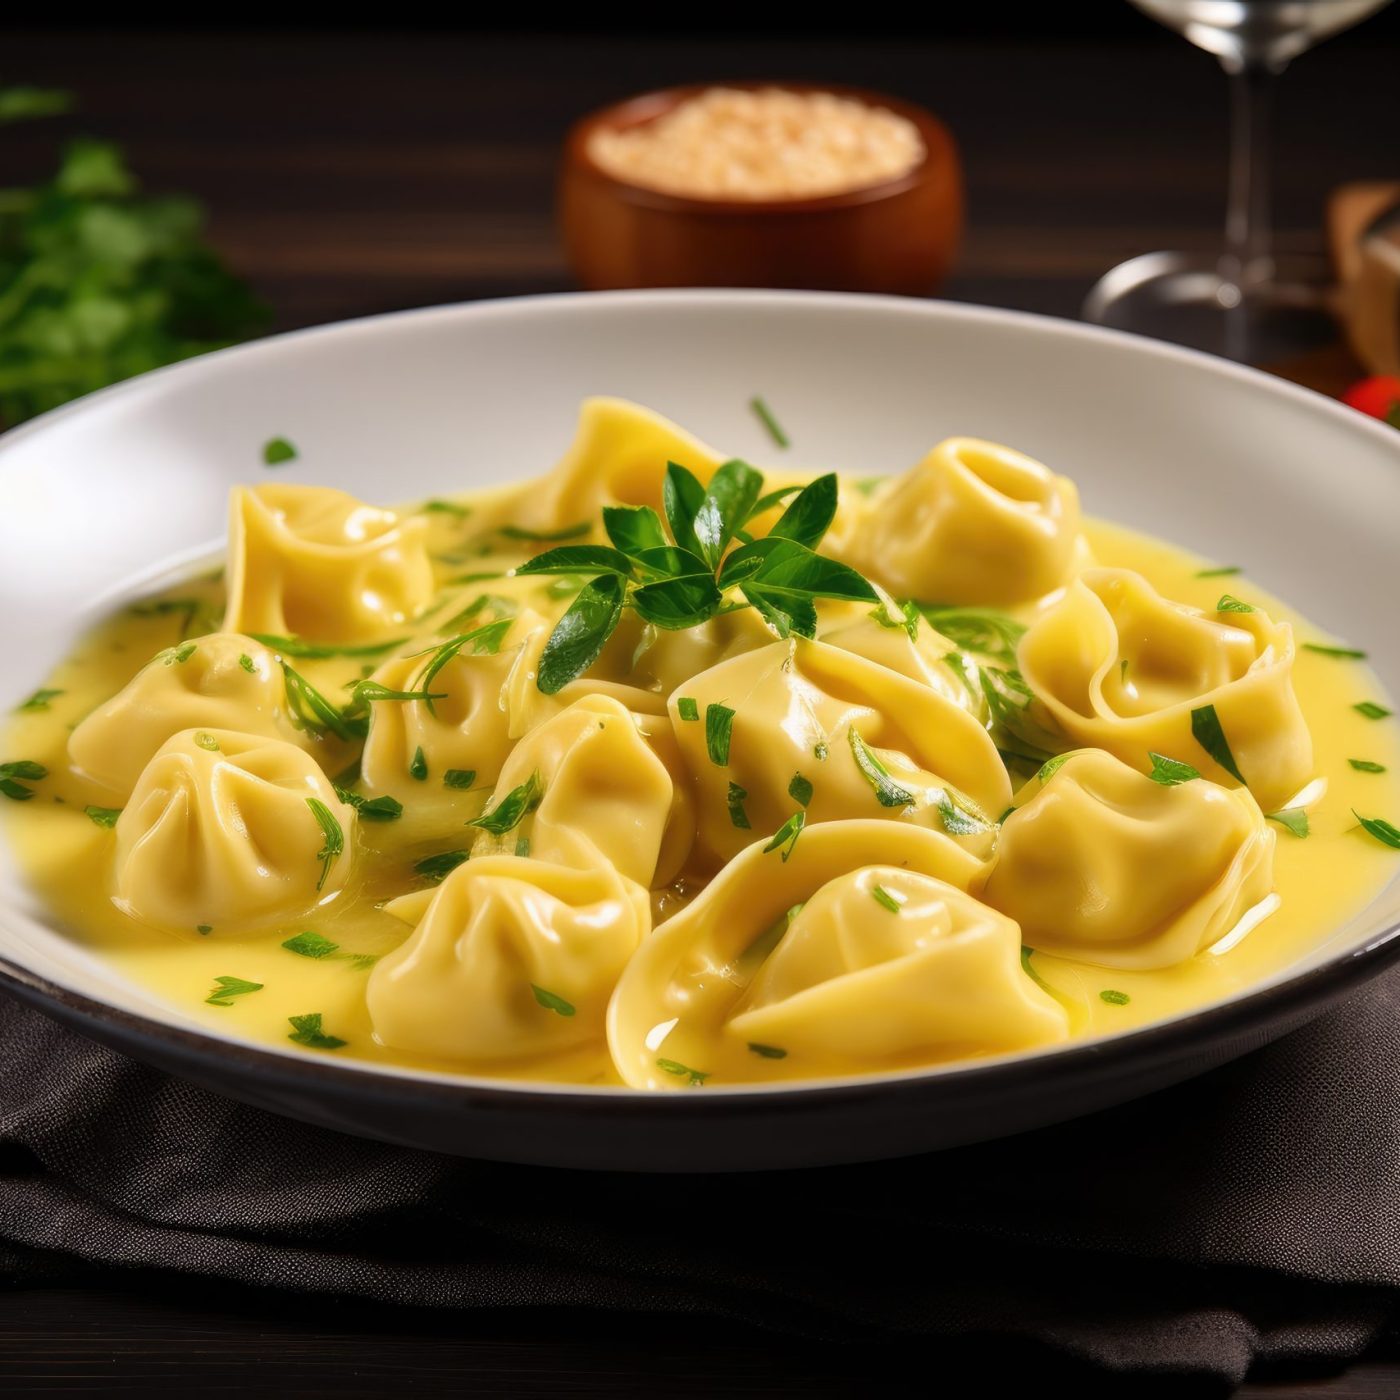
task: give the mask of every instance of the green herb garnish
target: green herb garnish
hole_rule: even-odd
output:
[[[720,703],[712,703],[707,706],[705,721],[707,751],[711,762],[717,766],[727,766],[730,754],[733,721],[736,712]]]
[[[418,781],[425,781],[429,773],[427,761],[422,747],[418,746],[409,764],[408,770],[411,777]]]
[[[477,770],[449,769],[444,772],[443,779],[443,786],[452,789],[470,789],[475,781],[477,774]]]
[[[284,673],[285,691],[289,716],[296,727],[318,735],[330,732],[343,741],[351,741],[364,738],[368,729],[367,719],[362,715],[348,714],[330,701],[284,660],[280,664]]]
[[[799,837],[805,826],[806,812],[800,809],[789,817],[763,849],[764,853],[769,853],[775,850],[781,850],[781,859],[785,864],[790,857]]]
[[[538,806],[543,796],[543,786],[537,770],[526,781],[510,791],[489,810],[476,818],[469,820],[466,825],[479,828],[493,835],[502,836],[515,828],[531,812]]]
[[[343,853],[345,842],[343,828],[334,813],[319,798],[306,798],[306,802],[321,829],[323,836],[323,845],[316,857],[321,863],[321,872],[317,887],[318,893],[323,887],[332,867]]]
[[[786,1058],[788,1053],[785,1049],[764,1044],[750,1042],[747,1047],[751,1052],[763,1058],[770,1059],[781,1059]]]
[[[403,814],[403,806],[397,799],[387,795],[371,798],[336,785],[335,791],[338,798],[344,803],[354,808],[361,818],[372,821],[384,822],[398,819]]]
[[[1200,779],[1201,775],[1198,770],[1186,763],[1149,751],[1148,755],[1152,765],[1152,770],[1148,776],[1153,782],[1169,787]]]
[[[765,428],[777,446],[782,449],[787,449],[790,445],[790,440],[773,415],[763,398],[757,395],[749,400],[749,406]]]
[[[1099,992],[1100,999],[1104,1002],[1111,1005],[1120,1006],[1128,1004],[1131,999],[1128,994],[1118,990],[1106,989]]]
[[[1031,960],[1035,952],[1034,948],[1022,944],[1020,951],[1020,960],[1023,971],[1045,992],[1054,995],[1053,990],[1034,967]]]
[[[1193,736],[1207,754],[1222,768],[1243,785],[1246,781],[1240,772],[1213,704],[1191,710],[1191,725]]]
[[[297,459],[299,455],[298,449],[289,439],[280,436],[269,439],[265,442],[262,449],[262,459],[265,466],[276,467]]]
[[[379,656],[401,646],[406,639],[400,638],[378,643],[366,644],[342,644],[316,643],[287,635],[250,633],[249,636],[283,656],[289,656],[301,659],[326,659],[340,657],[358,658]],[[251,659],[245,669],[252,670]]]
[[[871,890],[872,898],[879,904],[891,913],[897,914],[901,912],[905,900],[888,890],[884,886],[876,884]]]
[[[294,1042],[310,1048],[331,1050],[345,1046],[348,1042],[338,1037],[325,1033],[322,1028],[322,1013],[311,1013],[287,1018],[295,1030],[287,1037]]]
[[[421,859],[413,865],[413,873],[434,883],[439,883],[455,869],[469,859],[470,851],[463,849],[440,853]]]
[[[1308,642],[1301,643],[1302,649],[1326,656],[1342,659],[1367,659],[1368,653],[1363,650],[1341,646],[1337,646]]]
[[[1287,829],[1296,838],[1307,838],[1310,833],[1309,819],[1306,811],[1302,808],[1291,808],[1265,814],[1267,820],[1273,821]]]
[[[116,808],[110,808],[93,805],[87,805],[84,809],[85,814],[97,826],[108,829],[114,828],[124,809]]]
[[[66,693],[64,690],[47,688],[37,690],[16,708],[21,712],[30,712],[45,711],[50,709],[52,700]]]
[[[1381,818],[1369,818],[1363,817],[1353,809],[1353,814],[1366,832],[1386,846],[1400,850],[1400,828]]]
[[[885,765],[863,740],[855,727],[851,726],[847,732],[853,756],[858,768],[870,784],[880,805],[889,808],[905,808],[914,805],[916,800],[914,794],[894,781]]]
[[[592,528],[589,521],[582,521],[551,531],[538,531],[515,525],[500,526],[499,533],[504,537],[515,541],[534,542],[558,542],[587,536]]]
[[[1039,769],[1037,775],[1039,781],[1043,786],[1061,768],[1071,755],[1070,753],[1063,753],[1048,759]]]
[[[255,671],[255,665],[251,656],[246,653],[241,653],[239,657],[239,665],[246,673],[253,674]]]
[[[993,609],[965,607],[930,606],[920,608],[924,617],[933,628],[961,650],[973,652],[997,661],[1008,669],[1016,666],[1016,649],[1026,630],[1026,626],[1007,615]]]
[[[944,830],[951,835],[974,835],[987,830],[989,824],[979,817],[957,804],[949,794],[945,792],[939,796],[936,804]]]
[[[1357,771],[1369,773],[1383,773],[1387,771],[1386,766],[1374,761],[1357,759],[1348,759],[1351,767]]]
[[[214,979],[215,985],[205,1000],[205,1004],[229,1008],[233,1003],[232,998],[250,994],[262,989],[264,984],[253,982],[234,976],[218,976]]]
[[[748,795],[747,791],[739,785],[729,781],[726,801],[731,823],[736,829],[751,830],[751,824],[743,805]]]
[[[534,984],[530,984],[536,1001],[542,1007],[564,1017],[572,1017],[577,1013],[574,1005],[556,994]]]
[[[34,796],[33,790],[17,780],[22,779],[26,782],[40,781],[49,775],[47,768],[31,759],[0,763],[0,793],[14,801],[28,801]]]
[[[1249,613],[1255,611],[1254,606],[1244,602],[1227,593],[1222,595],[1215,606],[1215,610],[1218,614],[1222,612]]]
[[[425,501],[419,508],[420,513],[450,515],[460,519],[465,518],[471,514],[471,508],[462,504],[438,498]]]
[[[197,731],[194,736],[193,742],[202,749],[211,752],[220,752],[220,745],[215,736],[205,731]]]
[[[169,666],[186,663],[197,650],[197,643],[190,641],[185,641],[177,646],[164,649],[153,660],[159,660],[164,666]]]
[[[788,786],[788,795],[801,806],[805,808],[810,804],[814,791],[813,784],[799,772],[794,774]]]
[[[698,721],[699,717],[698,702],[692,697],[678,697],[677,708],[679,717],[682,721],[691,722]]]
[[[213,931],[213,926],[209,924],[197,924],[195,930],[199,935],[207,935]]]
[[[300,933],[284,941],[280,946],[288,951],[301,956],[314,959],[323,959],[336,953],[339,948],[338,944],[313,931],[308,930]]]
[[[675,1061],[668,1059],[657,1059],[656,1065],[666,1073],[679,1077],[685,1077],[689,1085],[694,1086],[701,1085],[710,1076],[710,1072],[695,1070]]]
[[[1239,575],[1244,571],[1241,566],[1228,565],[1208,568],[1196,572],[1195,577],[1201,579]]]
[[[1391,711],[1375,702],[1368,700],[1354,704],[1352,708],[1365,717],[1372,720],[1378,720],[1391,716]]]

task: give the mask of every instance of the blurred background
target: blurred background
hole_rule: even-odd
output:
[[[0,125],[0,186],[33,189],[52,177],[62,145],[80,134],[118,143],[144,192],[190,195],[208,211],[207,240],[268,309],[262,328],[281,330],[387,310],[472,298],[568,289],[576,285],[556,224],[556,183],[565,133],[585,112],[636,93],[676,84],[759,78],[861,85],[928,108],[946,123],[960,149],[966,192],[966,229],[941,296],[1077,318],[1095,281],[1121,261],[1159,248],[1214,254],[1221,248],[1227,178],[1228,88],[1216,59],[1122,0],[1028,8],[1029,18],[1009,20],[1003,7],[940,7],[917,27],[829,27],[756,21],[751,28],[664,28],[652,17],[620,32],[593,28],[524,33],[485,28],[358,28],[281,24],[236,29],[30,28],[10,21],[0,33],[0,82],[72,93],[72,111]],[[1351,181],[1400,181],[1400,7],[1389,7],[1302,55],[1280,79],[1272,161],[1274,242],[1282,256],[1328,257],[1328,203]],[[1334,391],[1367,370],[1337,335],[1270,366]]]

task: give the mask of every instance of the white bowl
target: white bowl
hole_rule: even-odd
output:
[[[710,441],[761,463],[777,454],[746,405],[762,393],[794,439],[782,465],[868,473],[900,470],[944,434],[1001,439],[1075,477],[1090,511],[1245,566],[1256,581],[1302,604],[1314,620],[1370,650],[1386,687],[1400,694],[1400,653],[1394,619],[1400,515],[1400,434],[1302,389],[1210,357],[1068,322],[933,302],[823,294],[677,291],[529,298],[398,314],[278,337],[150,374],[60,410],[0,438],[0,606],[7,654],[0,703],[17,704],[68,648],[78,628],[179,561],[208,552],[222,534],[229,486],[266,479],[261,443],[285,435],[300,448],[295,479],[340,487],[388,503],[537,474],[563,451],[581,397],[612,393],[648,404]],[[826,1084],[649,1095],[599,1088],[522,1086],[336,1061],[225,1039],[120,977],[49,926],[5,854],[0,855],[0,977],[9,988],[96,1037],[232,1095],[353,1132],[483,1157],[574,1165],[668,1169],[764,1167],[894,1155],[1019,1130],[1126,1098],[1198,1071],[1296,1025],[1400,955],[1400,884],[1395,883],[1304,963],[1232,1001],[1122,1035],[1016,1058]]]

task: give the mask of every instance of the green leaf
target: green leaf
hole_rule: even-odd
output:
[[[1068,753],[1061,753],[1047,760],[1039,769],[1037,775],[1039,781],[1043,786],[1064,764],[1072,755]]]
[[[702,553],[694,527],[695,517],[705,499],[705,488],[689,470],[679,464],[670,462],[663,484],[663,507],[672,538],[676,545],[697,555]]]
[[[1367,659],[1368,653],[1363,650],[1340,646],[1327,645],[1309,642],[1302,643],[1302,649],[1322,655],[1340,659],[1355,659],[1362,660]]]
[[[1365,717],[1372,720],[1379,720],[1391,716],[1391,711],[1375,702],[1369,700],[1354,704],[1352,708]]]
[[[1239,770],[1213,704],[1191,710],[1191,724],[1193,736],[1200,745],[1220,767],[1244,784],[1245,780]]]
[[[795,848],[797,841],[805,826],[806,814],[804,810],[800,809],[790,816],[763,848],[763,853],[769,853],[775,850],[781,850],[781,859],[785,864]]]
[[[672,545],[666,545],[644,549],[637,555],[635,561],[642,572],[649,576],[647,581],[694,577],[713,581],[713,573],[705,561],[692,551]]]
[[[848,730],[849,743],[857,766],[871,786],[880,805],[887,808],[905,808],[915,805],[915,795],[895,782],[879,757],[865,743],[853,724]]]
[[[1365,818],[1353,809],[1353,814],[1366,832],[1386,846],[1400,850],[1400,829],[1388,821],[1380,818]]]
[[[837,561],[815,553],[800,542],[770,535],[734,551],[726,560],[719,577],[721,588],[743,581],[769,595],[791,594],[810,599],[816,597],[860,601],[879,601],[874,587],[855,570]],[[751,568],[750,561],[756,557],[760,562],[756,568]]]
[[[1015,669],[1017,647],[1026,630],[1026,626],[1002,612],[987,608],[924,606],[920,609],[931,626],[961,650],[973,652],[994,660],[1011,669]]]
[[[513,572],[517,576],[612,573],[622,577],[630,577],[633,571],[633,562],[619,550],[600,545],[573,545],[551,549],[518,566]]]
[[[376,657],[400,647],[406,639],[402,638],[370,644],[338,644],[314,643],[292,636],[272,634],[248,633],[250,637],[283,656],[312,659]],[[251,658],[244,669],[252,669]]]
[[[836,514],[838,499],[838,480],[835,474],[827,474],[815,479],[801,490],[769,532],[769,538],[787,538],[814,550],[824,536]]]
[[[536,685],[545,694],[555,694],[593,665],[621,619],[624,599],[624,585],[620,578],[606,575],[594,579],[584,587],[554,628],[541,654]]]
[[[197,731],[192,738],[195,745],[207,751],[214,752],[220,752],[220,746],[215,736],[205,731]]]
[[[265,442],[262,451],[262,459],[265,466],[272,467],[281,465],[298,458],[299,454],[294,444],[284,437],[275,437]]]
[[[682,721],[691,722],[699,721],[698,703],[693,697],[686,696],[677,698],[677,709],[679,717]]]
[[[815,606],[810,598],[792,595],[769,595],[762,590],[745,584],[741,590],[746,600],[756,609],[779,638],[785,640],[794,635],[814,639],[818,620]]]
[[[176,646],[165,649],[157,654],[152,663],[158,659],[165,667],[187,662],[197,651],[197,643],[190,641],[186,641]]]
[[[479,828],[497,836],[503,835],[514,829],[539,803],[543,796],[543,785],[537,770],[526,781],[510,791],[489,810],[476,818],[469,820],[466,825]]]
[[[255,664],[251,656],[246,653],[241,653],[239,657],[239,666],[246,672],[250,674],[255,674]]]
[[[426,654],[430,657],[414,681],[418,689],[417,693],[388,694],[375,698],[423,699],[430,714],[436,715],[435,702],[436,698],[445,698],[446,693],[426,694],[440,672],[470,644],[472,655],[497,655],[514,621],[513,617],[504,617],[450,638]]]
[[[1249,613],[1255,611],[1254,607],[1227,593],[1221,596],[1214,609],[1218,613],[1226,612]]]
[[[120,149],[115,143],[79,138],[70,143],[64,151],[62,163],[55,180],[55,186],[62,194],[81,199],[112,197],[120,198],[133,194],[137,184],[126,165]],[[98,250],[112,256],[118,251],[110,246],[102,248],[99,240],[94,240],[90,223],[86,231],[88,239],[99,242]],[[143,237],[139,246],[143,257],[151,251],[148,237]],[[131,227],[146,235],[142,220],[131,220]]]
[[[666,547],[668,543],[660,518],[650,506],[629,507],[625,506],[603,506],[602,517],[605,531],[617,550],[633,559],[646,550]]]
[[[319,798],[306,798],[306,802],[323,833],[323,845],[316,858],[321,861],[322,867],[317,886],[318,893],[323,887],[332,867],[344,852],[345,844],[344,832],[337,817]]]
[[[225,975],[214,978],[215,986],[205,1000],[205,1004],[226,1007],[233,1005],[232,998],[251,994],[263,988],[264,984],[250,981],[234,976]]]
[[[1100,991],[1099,996],[1102,1001],[1110,1005],[1121,1006],[1128,1004],[1132,998],[1126,993],[1118,990],[1106,989]]]
[[[706,743],[708,755],[712,763],[721,767],[728,766],[730,752],[733,721],[736,711],[716,701],[708,705],[706,712]]]
[[[719,588],[708,573],[664,580],[639,587],[632,592],[631,601],[637,612],[646,621],[666,630],[677,631],[696,626],[714,616],[723,601]]]
[[[325,1033],[322,1027],[322,1013],[312,1013],[287,1018],[293,1027],[293,1033],[287,1037],[294,1042],[310,1048],[323,1049],[336,1049],[345,1046],[348,1042],[338,1037]]]
[[[588,535],[592,527],[588,521],[582,521],[550,531],[538,531],[514,525],[507,525],[500,528],[499,533],[504,537],[515,541],[536,542],[554,542],[580,538]]]
[[[804,808],[809,805],[814,793],[813,784],[799,772],[794,774],[788,786],[788,794]]]
[[[1164,786],[1174,786],[1198,779],[1202,776],[1198,770],[1190,765],[1149,750],[1149,755],[1152,765],[1152,770],[1149,776],[1152,781]]]
[[[732,826],[737,829],[746,830],[751,829],[751,824],[743,805],[749,793],[739,784],[729,781],[727,793],[727,807]]]
[[[1195,577],[1201,579],[1230,576],[1241,574],[1244,570],[1239,566],[1228,565],[1208,568],[1196,572]]]
[[[363,717],[357,718],[347,715],[331,702],[285,661],[281,661],[289,716],[295,727],[320,735],[329,732],[346,742],[364,738],[367,731],[367,722]]]
[[[912,643],[917,641],[922,614],[914,603],[906,602],[902,607],[885,597],[881,597],[879,604],[869,615],[878,625],[888,630],[904,630]],[[955,669],[955,673],[965,680],[964,674]]]
[[[710,1072],[695,1070],[673,1060],[659,1058],[656,1062],[657,1066],[665,1072],[678,1077],[685,1077],[689,1085],[698,1086],[710,1077]]]
[[[476,780],[477,770],[447,769],[443,776],[443,786],[452,789],[470,789]]]
[[[434,883],[439,883],[452,871],[469,859],[470,851],[463,849],[439,853],[419,860],[413,867],[413,873]]]
[[[1386,766],[1371,760],[1364,760],[1352,758],[1347,761],[1354,770],[1369,773],[1383,773],[1387,771]]]
[[[802,483],[794,483],[789,485],[767,492],[756,501],[753,507],[749,518],[752,520],[781,504],[790,497],[797,494],[803,489]]]
[[[29,712],[46,711],[50,709],[52,700],[66,693],[63,689],[46,688],[37,690],[16,708],[21,712]]]
[[[693,519],[693,528],[701,556],[713,571],[718,567],[730,540],[748,518],[762,491],[764,478],[757,470],[740,460],[734,459],[721,464],[714,473]]]
[[[397,819],[402,815],[403,809],[402,804],[391,796],[381,796],[372,799],[337,785],[334,789],[339,800],[354,808],[363,819],[383,822]]]
[[[785,1049],[764,1044],[751,1042],[747,1044],[749,1050],[762,1058],[773,1059],[785,1059],[788,1053]]]
[[[749,402],[750,407],[768,432],[776,445],[781,449],[787,449],[790,445],[789,439],[764,400],[761,396],[754,396]]]
[[[434,498],[425,501],[419,508],[419,513],[450,515],[458,519],[464,519],[471,515],[472,511],[469,506],[446,499]]]
[[[48,769],[40,763],[30,760],[19,760],[0,763],[0,778],[16,778],[28,781],[38,781],[48,777]]]
[[[76,104],[73,93],[63,90],[21,85],[0,86],[0,125],[65,114],[73,110]]]
[[[1023,971],[1045,992],[1054,995],[1053,990],[1034,967],[1031,960],[1036,950],[1028,945],[1022,945],[1020,951],[1020,960]]]
[[[991,825],[978,816],[962,808],[946,792],[941,794],[936,804],[944,830],[949,834],[954,836],[978,834],[989,829]]]
[[[904,901],[880,885],[874,885],[871,890],[872,898],[888,911],[897,915],[901,913]]]
[[[425,781],[429,773],[427,761],[422,747],[418,746],[409,764],[408,770],[411,777],[418,781]]]
[[[27,801],[33,798],[34,794],[33,790],[7,777],[0,776],[0,793],[13,801]]]
[[[340,949],[338,944],[313,931],[308,930],[300,933],[282,942],[280,946],[284,949],[297,955],[317,960],[330,957]]]
[[[576,1013],[575,1006],[563,998],[532,983],[531,989],[538,1004],[545,1009],[549,1010],[563,1017],[573,1017]]]
[[[108,829],[114,828],[124,809],[103,807],[94,805],[87,805],[84,809],[85,814],[97,826]]]
[[[1295,838],[1307,838],[1311,832],[1307,812],[1302,808],[1292,808],[1266,814],[1266,819],[1273,821],[1286,828]]]

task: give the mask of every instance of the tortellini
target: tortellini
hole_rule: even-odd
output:
[[[366,505],[348,494],[330,488],[275,484],[234,489],[231,496],[226,631],[299,636],[321,642],[376,641],[422,612],[434,594],[433,574],[427,551],[427,520]]]
[[[520,740],[500,773],[494,801],[533,783],[538,798],[529,814],[504,837],[508,847],[524,838],[532,856],[562,864],[607,864],[643,887],[665,884],[674,877],[688,854],[693,835],[693,807],[684,781],[678,784],[658,751],[670,755],[672,767],[681,767],[667,718],[635,716],[612,697],[593,696],[581,698]],[[485,830],[478,839],[479,849],[490,849],[498,839]]]
[[[392,1048],[457,1060],[499,1064],[602,1046],[607,1002],[623,966],[651,928],[647,892],[606,865],[582,869],[510,854],[473,858],[453,871],[437,890],[402,897],[387,909],[417,926],[407,941],[377,963],[368,982],[368,1008],[377,1038]]]
[[[662,510],[662,489],[668,462],[675,461],[706,482],[724,458],[673,423],[650,410],[621,399],[598,397],[583,401],[573,443],[563,459],[520,501],[520,523],[538,530],[563,529],[582,522],[596,523],[603,506],[612,504],[647,505]]]
[[[1102,748],[1145,772],[1153,752],[1188,763],[1216,782],[1231,783],[1236,779],[1198,739],[1192,714],[1210,705],[1236,769],[1266,812],[1291,798],[1312,777],[1312,741],[1293,689],[1294,639],[1288,623],[1274,623],[1261,609],[1209,613],[1162,598],[1140,574],[1124,569],[1089,570],[1028,630],[1017,651],[1021,673],[1060,728],[1077,744]]]
[[[109,798],[125,802],[150,759],[175,732],[196,727],[225,728],[310,746],[312,739],[294,727],[287,713],[284,676],[273,654],[261,644],[235,633],[217,633],[189,640],[160,653],[117,694],[92,712],[71,732],[67,753],[76,769]]]
[[[1007,605],[1032,601],[1066,584],[1085,555],[1077,490],[1073,482],[1031,458],[1003,446],[971,438],[950,438],[939,444],[913,469],[878,486],[864,511],[852,517],[832,544],[835,551],[898,597],[953,604]]]
[[[800,809],[807,824],[879,815],[944,831],[986,855],[994,838],[993,821],[1010,801],[1009,780],[988,732],[964,709],[937,691],[850,652],[819,642],[792,639],[735,657],[693,678],[670,702],[673,726],[695,785],[698,842],[715,863],[727,861],[759,834],[773,834]]]
[[[474,772],[473,786],[494,784],[522,724],[520,712],[530,701],[514,699],[534,682],[519,674],[529,666],[528,653],[548,636],[549,628],[543,618],[527,610],[515,619],[497,651],[476,652],[468,642],[432,675],[429,691],[436,699],[374,701],[361,767],[365,788],[403,798],[450,792],[443,784],[449,772]],[[369,678],[393,691],[422,690],[421,679],[433,656],[421,653],[389,659]]]
[[[615,1064],[628,1085],[651,1090],[704,1083],[885,1070],[1053,1044],[1068,1036],[1068,1012],[1025,973],[1020,960],[1021,935],[1012,921],[965,893],[978,863],[945,836],[919,828],[860,820],[828,823],[805,832],[786,862],[757,842],[732,861],[687,909],[664,923],[639,949],[621,978],[609,1009],[608,1033]]]
[[[1004,822],[996,860],[980,897],[1019,922],[1025,943],[1044,951],[1113,968],[1140,970],[1168,967],[1186,960],[1221,939],[1271,893],[1275,836],[1248,790],[1223,788],[1202,778],[1168,786],[1156,782],[1101,751],[1087,750],[1072,754],[1043,782],[1031,779],[1032,794]]]
[[[150,760],[116,823],[115,902],[136,920],[171,930],[234,930],[300,916],[335,896],[350,878],[356,829],[356,811],[342,802],[315,762],[289,742],[222,729],[179,731]]]

